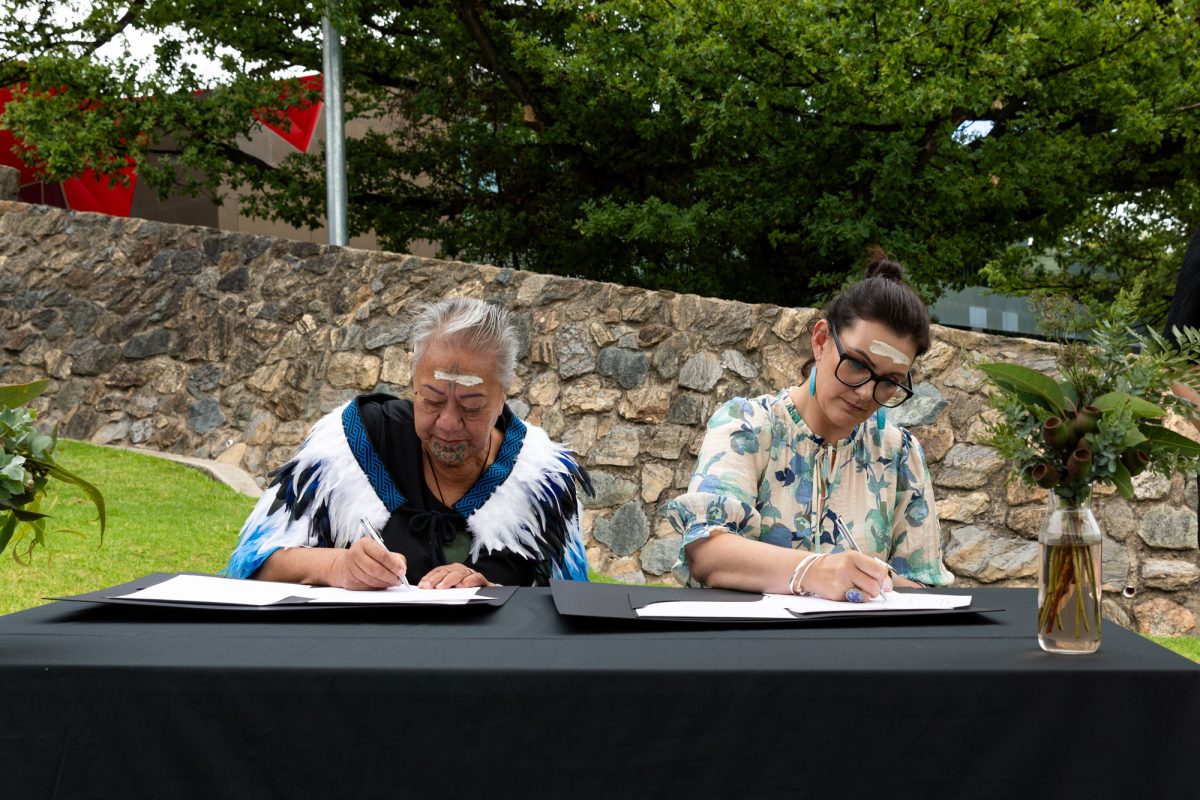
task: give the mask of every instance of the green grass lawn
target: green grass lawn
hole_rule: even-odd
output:
[[[165,460],[116,449],[60,440],[59,462],[98,487],[106,499],[107,527],[102,546],[94,508],[75,487],[57,484],[57,502],[52,510],[46,546],[34,549],[30,565],[15,562],[11,545],[0,557],[0,614],[46,603],[45,597],[82,593],[130,580],[155,571],[189,571],[214,573],[223,568],[236,541],[238,530],[256,502],[194,469]]]
[[[1200,664],[1200,637],[1166,637],[1148,636],[1149,639]]]
[[[15,563],[9,548],[0,558],[0,614],[43,604],[45,597],[78,594],[131,580],[155,571],[216,573],[224,567],[241,525],[256,502],[189,467],[127,451],[60,440],[59,460],[63,465],[96,485],[105,496],[109,524],[101,546],[93,508],[80,491],[59,484],[47,546],[35,549],[30,566]],[[1159,644],[1200,663],[1200,637],[1148,637]]]

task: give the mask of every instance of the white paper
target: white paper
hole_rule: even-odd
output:
[[[822,598],[774,594],[764,594],[758,600],[747,602],[697,601],[671,601],[654,603],[635,610],[639,617],[668,617],[710,619],[737,618],[770,619],[792,619],[794,612],[800,614],[827,612],[867,613],[880,611],[913,610],[942,610],[970,606],[970,595],[941,595],[935,594],[886,592],[879,597],[860,603],[827,600]]]
[[[358,591],[332,587],[307,587],[301,596],[309,598],[312,602],[346,604],[404,604],[408,603],[454,605],[465,604],[475,599],[495,599],[483,594],[479,594],[480,588],[423,589],[411,586],[396,586],[384,590]]]
[[[303,598],[315,603],[358,604],[407,604],[411,603],[453,605],[465,604],[474,599],[495,599],[479,592],[479,588],[447,589],[421,589],[411,586],[396,586],[389,589],[357,591],[331,587],[314,587],[301,584],[192,575],[179,575],[153,586],[120,597],[125,599],[252,606],[266,606],[291,598]]]
[[[300,595],[311,588],[302,584],[260,581],[193,575],[178,575],[151,587],[139,590],[120,597],[135,600],[227,604],[231,605],[262,606],[273,604],[286,598]]]

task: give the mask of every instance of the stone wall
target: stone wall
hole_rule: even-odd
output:
[[[409,317],[417,305],[449,295],[469,295],[501,303],[514,312],[525,336],[510,401],[515,411],[571,445],[593,476],[598,495],[587,502],[585,518],[592,568],[623,581],[669,583],[679,539],[655,513],[658,506],[686,487],[707,416],[731,395],[772,392],[797,380],[808,349],[805,326],[815,311],[739,303],[387,253],[369,252],[0,202],[0,383],[51,377],[51,388],[37,403],[43,420],[61,424],[63,435],[99,443],[136,445],[238,464],[259,477],[286,460],[316,418],[361,391],[405,391],[410,378]],[[937,327],[933,347],[916,367],[917,396],[890,417],[913,430],[925,446],[936,487],[948,563],[963,585],[1033,585],[1045,493],[1005,483],[1006,465],[983,441],[983,376],[966,365],[967,354],[1043,367],[1053,362],[1052,346]],[[1141,476],[1133,503],[1109,492],[1096,498],[1104,532],[1105,611],[1124,624],[1159,633],[1194,632],[1200,608],[1195,481]]]
[[[18,195],[20,183],[20,173],[17,169],[6,166],[0,166],[0,201],[15,200]]]

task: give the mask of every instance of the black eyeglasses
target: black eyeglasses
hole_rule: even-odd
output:
[[[854,388],[874,380],[873,394],[874,401],[885,407],[894,408],[904,403],[914,395],[911,386],[911,375],[905,376],[908,385],[880,376],[864,363],[853,356],[846,354],[831,322],[829,329],[839,355],[839,360],[834,373],[836,378],[845,385]]]

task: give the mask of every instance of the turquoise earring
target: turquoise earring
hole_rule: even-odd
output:
[[[884,407],[880,407],[876,413],[876,418],[877,428],[882,431],[886,425],[886,412]]]
[[[814,363],[810,373],[809,386],[809,392],[810,396],[815,396],[816,383],[817,367]]]

